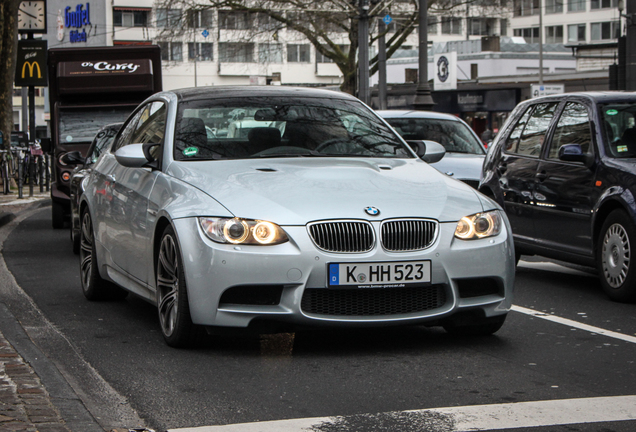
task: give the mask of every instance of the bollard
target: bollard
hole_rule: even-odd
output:
[[[50,180],[49,161],[49,155],[45,153],[44,158],[45,171],[46,187],[46,192],[50,192]]]
[[[18,198],[21,199],[23,198],[23,180],[24,162],[23,158],[19,158],[18,163]]]
[[[39,175],[38,182],[39,180],[40,193],[44,193],[44,181],[43,160],[43,156],[41,155],[39,156],[38,157],[38,171]]]

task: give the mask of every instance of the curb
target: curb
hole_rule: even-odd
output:
[[[12,213],[4,212],[0,214],[0,227],[1,227],[9,223],[16,218],[16,215]]]

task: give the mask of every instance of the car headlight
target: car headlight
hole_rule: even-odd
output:
[[[497,211],[488,211],[490,212],[479,213],[461,218],[457,225],[455,232],[455,237],[464,240],[468,240],[479,239],[498,235],[501,231],[502,221],[501,214]]]
[[[275,245],[288,241],[288,237],[282,228],[271,222],[259,220],[253,220],[238,218],[222,218],[198,217],[199,223],[204,233],[212,240],[219,243],[223,243],[253,245]]]

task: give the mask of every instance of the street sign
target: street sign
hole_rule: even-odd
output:
[[[383,22],[387,25],[389,25],[392,21],[392,17],[388,14],[383,17]]]
[[[206,29],[201,33],[203,37],[207,38],[209,35],[210,34],[208,30]]]
[[[564,84],[557,84],[545,85],[531,84],[531,94],[533,98],[537,97],[564,93]]]
[[[47,74],[47,40],[22,39],[18,41],[18,46],[15,77],[15,87],[28,86],[34,86],[45,87],[48,85]]]

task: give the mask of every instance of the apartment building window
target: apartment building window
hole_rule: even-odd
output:
[[[213,61],[213,43],[197,43],[189,42],[188,45],[188,58],[190,61],[194,61],[196,56],[197,61]]]
[[[507,36],[508,30],[508,20],[506,19],[500,19],[500,35],[503,36]]]
[[[219,43],[219,61],[225,63],[251,63],[255,62],[254,55],[254,43],[241,43],[225,42],[223,43]]]
[[[514,29],[514,36],[519,37],[523,37],[527,43],[539,43],[539,30],[538,26],[533,28]]]
[[[142,10],[121,8],[114,8],[113,11],[113,25],[117,27],[147,27],[148,23],[148,18],[150,13],[150,9],[146,10]]]
[[[158,8],[156,11],[156,26],[162,28],[167,28],[178,27],[181,25],[182,13],[181,9],[172,9]]]
[[[427,24],[427,30],[428,34],[437,34],[438,30],[438,21],[437,17],[428,17]]]
[[[586,9],[586,0],[568,0],[568,12],[578,12],[585,11]]]
[[[545,0],[545,13],[547,14],[562,13],[563,11],[563,4],[565,0]]]
[[[614,8],[618,7],[618,0],[591,0],[591,9],[610,8]]]
[[[262,43],[258,45],[258,59],[259,63],[283,63],[283,48],[282,44],[275,43],[273,44],[266,43]]]
[[[514,16],[527,16],[534,15],[539,13],[539,0],[513,0],[513,12]]]
[[[482,18],[470,18],[470,35],[491,35],[494,24],[492,19]]]
[[[242,30],[251,29],[253,21],[253,16],[248,12],[224,11],[219,11],[219,29],[238,30]]]
[[[545,26],[545,43],[559,44],[563,43],[563,26]]]
[[[442,34],[462,34],[461,22],[461,18],[447,17],[442,17],[441,24]]]
[[[590,37],[592,41],[610,40],[618,38],[619,34],[619,22],[617,21],[609,22],[591,23],[591,33]]]
[[[189,28],[202,28],[207,29],[213,27],[214,12],[212,9],[198,10],[191,9],[186,12],[186,23]]]
[[[316,62],[319,63],[332,63],[335,62],[331,59],[323,55],[318,51],[316,51]],[[349,45],[339,45],[339,47],[344,53],[348,53],[349,49]],[[325,48],[329,49],[328,47]]]
[[[306,63],[310,62],[310,44],[287,44],[287,61],[291,63],[299,62],[300,63]]]
[[[183,61],[182,48],[182,42],[157,42],[161,49],[161,56],[162,60],[167,61]]]
[[[568,25],[568,42],[586,42],[586,24],[575,24],[573,25]]]

